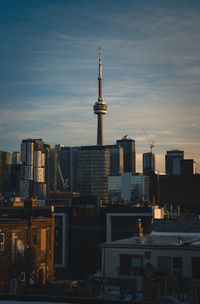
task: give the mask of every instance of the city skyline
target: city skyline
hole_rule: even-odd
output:
[[[11,0],[1,5],[0,35],[2,43],[0,49],[0,59],[2,71],[0,82],[0,132],[1,150],[12,151],[19,151],[21,140],[27,138],[41,138],[48,144],[64,144],[68,146],[96,145],[96,118],[91,109],[98,96],[98,47],[102,46],[103,80],[103,94],[110,111],[104,119],[104,144],[112,144],[126,134],[136,141],[137,171],[142,171],[142,153],[150,151],[149,145],[143,129],[147,132],[151,140],[155,140],[156,169],[164,172],[164,155],[167,150],[176,149],[185,150],[185,158],[193,158],[199,165],[199,135],[200,125],[199,118],[200,110],[199,97],[200,63],[199,33],[200,21],[199,17],[200,7],[198,1],[181,1],[162,3],[158,1],[100,1],[58,1],[49,0],[44,3],[40,1],[19,1]]]

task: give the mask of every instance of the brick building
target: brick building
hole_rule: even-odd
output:
[[[19,207],[11,208],[4,208],[0,209],[0,289],[0,293],[9,293],[13,294],[25,292],[33,286],[41,287],[53,278],[54,225],[54,214],[50,208],[34,208],[35,201],[31,199],[24,200],[24,208]]]

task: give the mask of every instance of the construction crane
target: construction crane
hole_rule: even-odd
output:
[[[155,147],[154,142],[154,141],[151,142],[147,133],[144,128],[143,131],[149,143],[150,149],[151,154],[152,152],[152,148],[154,148]]]
[[[58,169],[58,170],[61,180],[64,191],[65,191],[68,186],[68,180],[67,178],[64,182],[64,180],[61,169],[59,164],[57,165]]]

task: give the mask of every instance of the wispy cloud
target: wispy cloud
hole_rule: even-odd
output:
[[[148,143],[142,129],[144,128],[156,143],[155,151],[158,159],[158,167],[163,167],[163,155],[167,149],[176,148],[184,149],[187,153],[195,153],[195,159],[199,162],[199,137],[200,125],[199,121],[200,109],[199,103],[200,61],[199,19],[200,7],[196,1],[183,1],[179,3],[152,1],[146,1],[142,4],[127,0],[125,5],[118,1],[95,1],[56,3],[49,1],[36,5],[26,4],[26,15],[22,13],[20,21],[8,21],[1,30],[0,61],[2,73],[0,80],[0,136],[2,149],[15,150],[23,137],[42,137],[48,143],[63,143],[69,145],[96,144],[96,118],[92,112],[92,107],[97,98],[98,46],[102,45],[103,73],[103,94],[108,106],[108,114],[104,117],[105,143],[109,144],[126,134],[135,139],[138,153],[138,168],[141,168],[141,153],[148,149]]]

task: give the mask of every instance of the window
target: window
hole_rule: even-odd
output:
[[[11,239],[12,245],[12,250],[11,248],[12,252],[12,261],[14,264],[17,260],[17,255],[18,251],[17,250],[18,234],[17,232],[12,232],[12,241]]]
[[[172,258],[173,272],[173,278],[176,279],[180,278],[182,275],[182,258],[180,257],[174,257]]]
[[[195,279],[200,279],[200,258],[198,257],[192,257],[192,278]]]
[[[143,258],[142,256],[132,255],[120,255],[120,263],[119,274],[122,275],[135,276],[139,276],[142,274],[143,262]]]
[[[158,257],[158,267],[159,271],[160,271],[169,278],[179,279],[182,275],[182,259],[181,257],[177,257],[161,256],[162,257]]]
[[[5,234],[4,233],[0,233],[0,251],[4,251],[5,243]]]
[[[44,229],[41,229],[41,250],[44,251],[46,250],[46,228],[42,228]]]
[[[25,276],[26,278],[25,272],[20,272],[19,276],[19,280],[22,282],[25,282]]]
[[[33,241],[33,245],[37,245],[37,232],[36,228],[33,228],[32,233]]]

